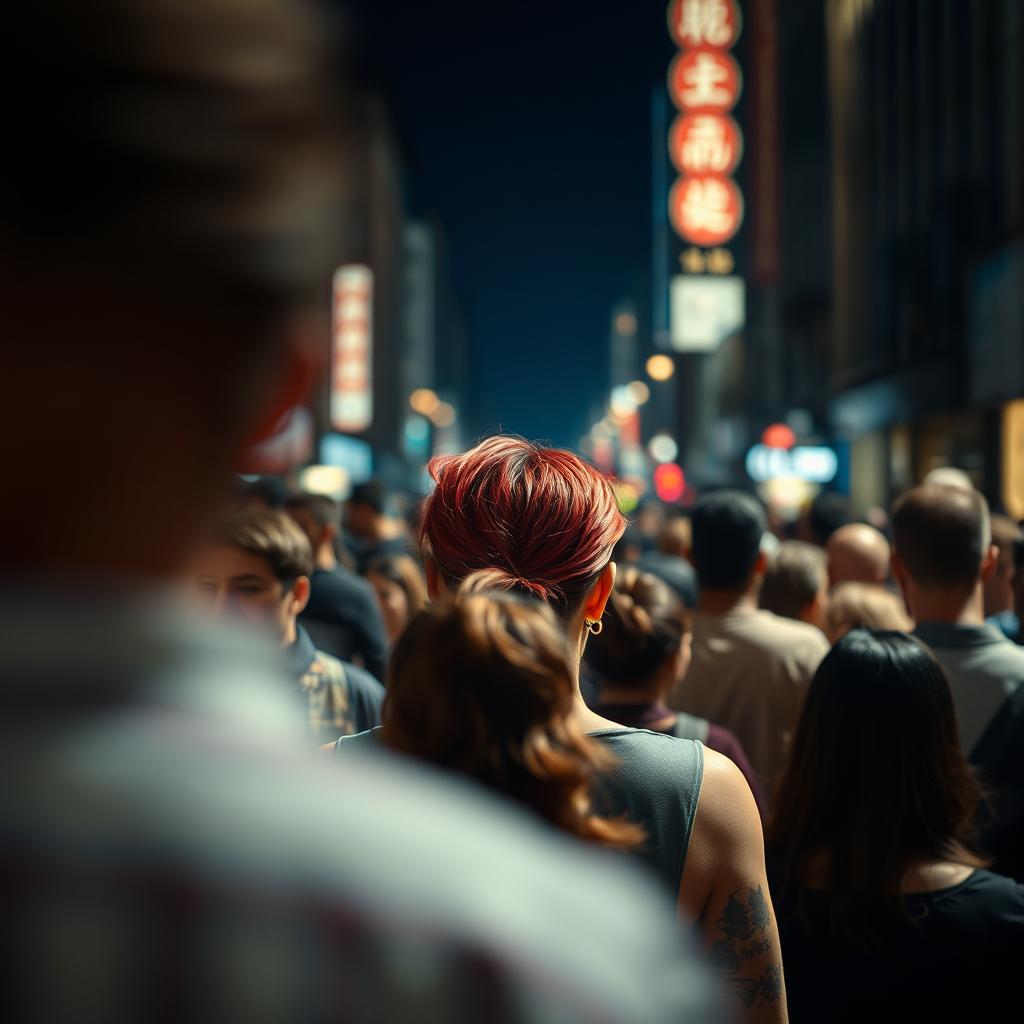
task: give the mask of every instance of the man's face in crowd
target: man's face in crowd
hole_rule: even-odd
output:
[[[196,589],[215,614],[239,619],[267,632],[283,647],[295,639],[295,619],[308,600],[309,586],[307,577],[302,576],[289,585],[276,578],[264,558],[227,545],[211,545],[204,550],[197,562],[194,576]]]

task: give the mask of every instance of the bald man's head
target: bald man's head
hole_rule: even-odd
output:
[[[890,547],[885,537],[875,528],[866,524],[856,523],[842,526],[831,535],[826,545],[830,588],[846,582],[881,584],[888,580],[890,564]]]

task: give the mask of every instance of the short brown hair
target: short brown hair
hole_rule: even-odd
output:
[[[896,503],[893,510],[894,548],[912,578],[919,586],[943,589],[973,587],[978,581],[983,560],[991,541],[991,527],[987,501],[978,491],[939,485],[924,485],[908,491]]]
[[[276,579],[288,585],[301,576],[309,576],[313,568],[312,550],[308,539],[296,522],[283,512],[260,508],[251,508],[233,512],[220,520],[213,531],[212,540],[216,543],[239,549],[266,561]]]
[[[786,618],[799,619],[800,615],[815,599],[827,582],[827,569],[824,551],[815,545],[800,541],[787,541],[782,543],[768,562],[760,595],[761,607]]]

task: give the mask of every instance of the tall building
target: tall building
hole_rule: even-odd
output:
[[[1024,511],[1024,269],[1024,6],[1017,0],[832,0],[826,5],[833,148],[834,308],[832,323],[831,417],[835,428],[851,440],[853,497],[856,505],[884,504],[935,466],[952,463],[968,471],[977,485],[1021,517]]]

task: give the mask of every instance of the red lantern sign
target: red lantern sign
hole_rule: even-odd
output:
[[[682,48],[695,48],[705,46],[728,50],[736,43],[740,35],[742,23],[740,12],[735,0],[673,0],[668,9],[669,32],[676,43]]]
[[[732,118],[717,114],[694,114],[677,117],[672,127],[669,138],[669,149],[672,162],[682,174],[714,174],[729,175],[737,168],[742,155],[742,135],[738,126]]]
[[[713,50],[693,50],[678,54],[670,65],[668,79],[669,92],[675,105],[683,112],[703,112],[724,114],[730,111],[739,100],[742,89],[742,76],[738,63],[728,54]]]
[[[712,247],[724,244],[735,236],[742,223],[744,211],[742,195],[732,179],[714,175],[694,175],[678,179],[670,191],[669,200],[670,218],[675,229],[680,236],[694,245],[702,247]]]

